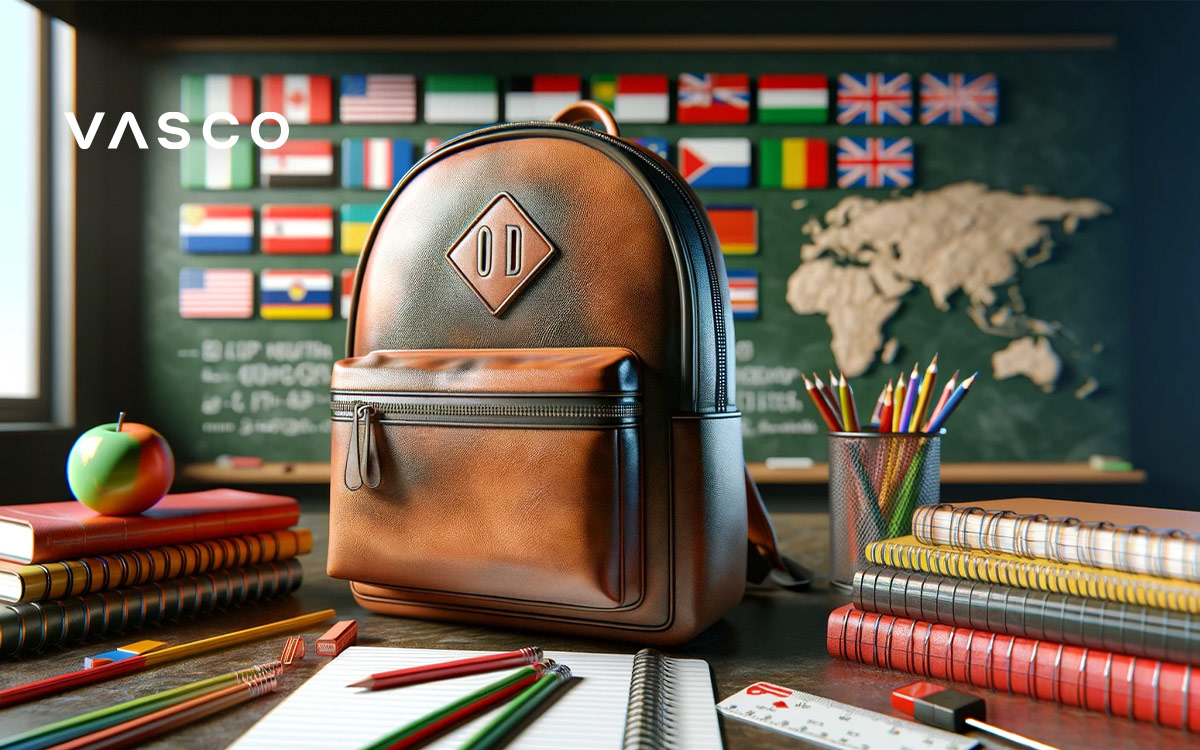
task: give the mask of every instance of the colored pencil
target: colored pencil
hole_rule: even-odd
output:
[[[943,388],[941,395],[935,406],[929,411],[929,418],[926,422],[923,432],[929,432],[929,426],[932,422],[933,418],[944,406],[950,395],[954,392],[957,382],[959,372],[957,369],[952,375]]]
[[[309,627],[335,617],[334,609],[316,612],[162,649],[89,669],[80,670],[37,681],[0,690],[0,708],[18,704],[47,695],[56,694],[85,685],[101,682],[142,671],[151,667],[290,631]]]
[[[821,415],[829,431],[841,431],[841,427],[833,413],[828,406],[816,387],[807,377],[802,374],[803,379],[807,393],[813,401]]]
[[[830,388],[823,383],[819,376],[814,372],[813,378],[817,391],[822,397],[826,404],[832,412],[836,413],[840,412],[840,407]]]
[[[262,677],[281,674],[283,665],[277,661],[186,684],[175,688],[89,712],[55,722],[0,740],[0,750],[41,750],[156,711],[229,686],[233,684],[248,682]]]
[[[883,402],[878,422],[878,432],[885,433],[891,432],[894,409],[894,396],[893,383],[890,379],[884,389]]]
[[[886,386],[883,386],[873,408],[872,414],[869,420],[868,426],[878,428],[881,421],[881,414],[885,396]]]
[[[518,728],[562,687],[571,680],[571,672],[567,665],[559,664],[540,678],[534,684],[519,695],[494,718],[461,746],[460,750],[492,750],[503,746],[507,740]]]
[[[937,354],[935,353],[922,379],[916,404],[909,425],[909,432],[915,433],[920,431],[925,413],[928,408],[936,382],[938,373],[937,362]]]
[[[462,697],[403,726],[396,730],[364,746],[361,750],[397,750],[414,747],[442,732],[465,721],[497,704],[507,700],[535,683],[543,673],[554,666],[553,662],[545,663],[539,662],[534,665],[524,667],[501,679]]]
[[[839,374],[839,392],[843,417],[842,422],[845,429],[850,432],[856,432],[860,431],[860,426],[855,402],[852,390],[843,372]]]
[[[908,387],[906,392],[902,410],[900,423],[897,432],[908,432],[912,416],[920,389],[920,380],[919,363],[915,363],[909,379]]]
[[[193,697],[188,700],[113,726],[76,738],[67,742],[53,746],[52,750],[112,750],[138,743],[274,691],[277,686],[277,676],[269,675],[248,682],[231,685],[217,690]]]
[[[940,430],[956,408],[966,396],[977,376],[977,372],[963,380],[942,408],[932,419],[926,432],[936,433]]]
[[[906,394],[906,385],[903,371],[898,378],[898,383],[894,392],[893,401],[893,422],[891,432],[900,432],[900,422],[903,405]]]
[[[484,655],[428,665],[424,665],[377,673],[347,686],[365,688],[369,690],[379,690],[501,670],[531,665],[542,660],[542,648],[534,646],[508,652]]]

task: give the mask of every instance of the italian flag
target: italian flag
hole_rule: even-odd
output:
[[[181,77],[181,110],[191,122],[199,122],[214,112],[227,112],[233,115],[240,124],[249,124],[254,118],[253,107],[252,81],[249,75],[190,74]]]
[[[759,123],[768,124],[790,124],[825,123],[828,117],[829,97],[827,77],[819,74],[767,74],[759,77],[758,100]]]
[[[800,138],[765,139],[760,142],[760,186],[768,188],[800,189],[811,188],[822,188],[828,186],[829,165],[827,141],[822,139]]]
[[[488,75],[428,75],[426,79],[426,88],[424,100],[424,118],[427,123],[491,123],[499,120],[499,105],[496,78]]]

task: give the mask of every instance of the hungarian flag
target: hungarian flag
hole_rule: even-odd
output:
[[[763,139],[760,143],[760,186],[770,188],[799,189],[828,187],[829,167],[828,144],[824,139],[801,138],[784,138],[780,139]]]
[[[765,124],[804,124],[825,123],[828,117],[829,97],[827,76],[820,74],[763,74],[758,78],[758,121]]]
[[[341,280],[340,293],[341,299],[340,310],[342,319],[349,319],[356,270],[352,268],[341,270]]]
[[[253,149],[249,137],[242,137],[228,149],[213,148],[197,138],[187,147],[181,150],[181,186],[188,189],[205,189],[214,190],[247,189],[253,187]]]
[[[334,187],[334,166],[332,141],[325,139],[289,139],[284,145],[275,149],[261,151],[260,168],[263,184],[268,187]]]
[[[724,255],[750,255],[758,253],[758,215],[756,206],[738,205],[734,206],[711,206],[706,209]]]
[[[405,139],[379,138],[347,138],[342,140],[342,187],[379,190],[390,190],[412,165],[414,151],[412,141]]]
[[[252,249],[254,226],[253,207],[247,204],[188,204],[180,205],[180,219],[179,223],[180,247],[183,252],[197,254],[220,253],[249,253]]]
[[[742,137],[723,138],[680,138],[677,144],[679,170],[687,181],[695,188],[747,188],[750,184],[751,147],[749,139]]]
[[[591,97],[607,106],[619,123],[665,123],[669,121],[670,107],[667,76],[662,74],[600,74],[591,77]]]
[[[368,204],[343,204],[340,208],[340,249],[343,254],[356,255],[360,253],[369,233],[370,228],[379,209],[379,204],[370,203]]]
[[[757,271],[750,269],[728,269],[727,274],[732,312],[735,320],[757,319],[759,312],[759,281]]]
[[[326,320],[331,319],[333,314],[332,299],[333,277],[329,270],[264,270],[260,277],[260,314],[263,319]]]
[[[326,205],[268,205],[263,206],[261,212],[261,247],[263,252],[269,254],[325,254],[332,252],[333,236],[333,217],[331,207]]]
[[[342,123],[413,123],[416,118],[416,84],[414,75],[400,74],[353,74],[342,76],[339,103],[339,116]]]
[[[254,275],[250,269],[230,269],[182,268],[179,277],[179,310],[181,318],[194,319],[249,319],[253,313],[253,289]]]
[[[582,84],[580,76],[572,74],[544,74],[540,75],[514,77],[510,79],[509,88],[505,95],[505,119],[511,122],[533,120],[549,120],[563,108],[581,99]]]
[[[181,102],[180,109],[191,122],[199,122],[214,112],[226,112],[232,114],[240,124],[248,124],[254,119],[252,78],[248,75],[190,74],[181,77]]]
[[[450,123],[479,124],[492,123],[499,120],[499,104],[496,77],[488,75],[443,75],[427,75],[425,82],[424,110],[426,123]]]
[[[679,77],[678,90],[677,121],[681,124],[743,124],[749,121],[750,90],[749,75],[742,74],[682,73]]]
[[[289,124],[326,124],[332,122],[332,89],[331,78],[326,75],[273,74],[262,76],[262,111],[282,114]]]

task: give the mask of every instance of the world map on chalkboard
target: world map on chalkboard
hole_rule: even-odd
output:
[[[1040,319],[1027,305],[1017,275],[1020,268],[1033,268],[1051,259],[1054,245],[1050,224],[1057,221],[1068,235],[1082,222],[1109,212],[1109,206],[1090,198],[1068,198],[1029,192],[1021,194],[989,188],[980,182],[964,181],[934,190],[881,199],[857,195],[846,196],[821,218],[811,217],[801,229],[810,239],[800,249],[800,263],[787,279],[786,300],[796,315],[823,315],[832,333],[830,348],[838,367],[848,376],[859,376],[880,360],[890,364],[903,341],[885,337],[886,324],[898,313],[903,297],[919,290],[930,295],[937,311],[951,312],[950,297],[961,292],[969,300],[965,312],[981,333],[1007,340],[992,353],[991,366],[996,380],[1024,376],[1048,393],[1057,387],[1063,364],[1053,342],[1062,336],[1079,344],[1069,321]],[[1099,389],[1098,376],[1083,366],[1075,397],[1084,398]],[[1099,352],[1102,342],[1084,342],[1086,351]]]

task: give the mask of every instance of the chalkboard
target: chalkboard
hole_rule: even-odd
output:
[[[661,72],[673,80],[680,71],[826,73],[832,82],[843,71],[910,72],[916,80],[924,71],[994,72],[1000,80],[1001,115],[995,127],[788,125],[712,125],[627,125],[622,135],[666,138],[748,135],[755,147],[762,138],[807,137],[833,141],[842,136],[910,136],[916,145],[916,191],[972,180],[1018,194],[1030,189],[1057,196],[1095,198],[1113,209],[1110,214],[1083,222],[1072,235],[1053,225],[1053,259],[1019,272],[1017,283],[1032,316],[1062,323],[1069,329],[1052,340],[1064,364],[1057,390],[1047,394],[1024,377],[994,381],[989,357],[1009,341],[983,333],[968,317],[963,293],[950,297],[948,311],[936,310],[927,290],[918,285],[907,293],[883,333],[898,342],[895,363],[877,361],[854,383],[864,412],[884,382],[938,352],[944,369],[980,370],[980,383],[954,420],[943,459],[980,461],[1079,460],[1093,453],[1128,454],[1129,300],[1121,272],[1127,262],[1122,215],[1128,204],[1127,132],[1120,95],[1128,74],[1123,56],[1114,51],[862,52],[420,52],[223,53],[167,51],[149,54],[144,86],[147,113],[178,109],[180,76],[189,73],[244,73],[257,77],[271,73],[384,73],[491,73],[503,76],[542,73]],[[342,189],[183,190],[178,152],[155,147],[144,153],[143,250],[144,345],[149,421],[162,427],[182,461],[210,461],[222,454],[254,455],[269,460],[308,461],[328,459],[327,383],[332,362],[343,352],[344,320],[327,321],[184,320],[178,314],[179,270],[184,267],[327,268],[336,272],[354,266],[355,256],[317,256],[187,256],[179,251],[178,214],[181,203],[323,203],[381,203],[386,192]],[[758,319],[738,321],[738,399],[745,416],[745,454],[752,462],[776,456],[825,458],[825,441],[815,412],[805,397],[798,372],[833,368],[829,327],[822,315],[797,315],[785,300],[788,277],[799,265],[805,225],[851,195],[892,198],[890,190],[780,190],[757,188],[700,191],[705,203],[753,205],[759,209],[760,251],[755,255],[726,257],[728,267],[758,270],[761,310]],[[449,138],[465,127],[417,123],[409,125],[292,125],[291,137],[331,138],[336,146],[342,137],[388,136],[411,139],[419,152],[424,138]],[[1074,391],[1091,376],[1100,384],[1088,398],[1076,398]],[[247,136],[247,127],[225,128]]]

